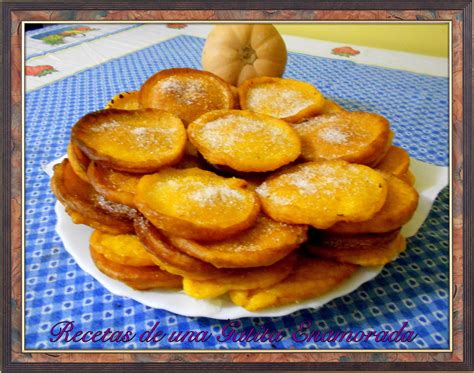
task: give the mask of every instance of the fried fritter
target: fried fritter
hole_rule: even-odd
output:
[[[151,260],[151,256],[136,235],[132,234],[126,234],[116,235],[108,234],[97,230],[93,232],[90,238],[90,244],[96,251],[104,256],[108,260],[118,264],[136,267],[152,266],[156,264]]]
[[[82,152],[79,148],[71,143],[69,143],[67,149],[67,154],[70,164],[77,176],[79,176],[84,182],[89,182],[87,174],[87,169],[90,161]]]
[[[301,225],[293,225],[277,222],[261,214],[254,225],[249,229],[234,237],[216,242],[203,243],[179,237],[168,236],[168,239],[171,244],[187,254],[209,263],[218,268],[243,268],[267,266],[273,264],[285,257],[307,239],[307,226]]]
[[[58,164],[54,167],[54,173],[51,182],[51,189],[61,203],[65,206],[67,210],[75,212],[84,218],[83,223],[90,221],[98,222],[102,225],[115,228],[117,232],[126,233],[133,233],[133,219],[136,217],[137,211],[126,206],[117,204],[106,200],[102,195],[98,194],[92,186],[81,179],[74,173],[69,161],[66,158],[62,163]]]
[[[181,120],[172,114],[161,110],[154,109],[126,110],[108,109],[90,113],[83,117],[73,126],[72,131],[71,141],[83,151],[90,159],[117,170],[133,173],[144,173],[153,172],[165,166],[177,163],[183,155],[186,142],[186,131]]]
[[[186,68],[175,68],[160,71],[149,78],[140,89],[139,98],[142,107],[162,109],[174,114],[183,120],[186,124],[191,122],[203,114],[210,111],[224,109],[232,109],[234,106],[234,96],[230,85],[219,77],[211,73],[203,71]]]
[[[166,168],[155,174],[143,176],[138,184],[135,199],[135,203],[141,213],[157,227],[173,235],[195,240],[214,241],[227,238],[250,227],[256,220],[260,209],[257,196],[254,192],[246,187],[246,181],[235,178],[223,178],[211,172],[202,170],[197,168],[181,169]]]
[[[376,213],[373,217],[365,221],[353,222],[339,222],[329,229],[331,232],[344,233],[380,233],[392,231],[399,228],[410,220],[414,213],[417,207],[419,197],[417,192],[412,186],[393,175],[386,175],[388,186],[388,191],[386,201],[381,210]]]
[[[295,267],[285,279],[278,283],[267,287],[250,290],[233,290],[229,292],[230,297],[233,303],[250,311],[257,311],[261,309],[279,306],[302,301],[311,298],[320,296],[330,291],[354,274],[358,267],[352,264],[340,263],[323,259],[300,256]]]
[[[335,114],[321,115],[293,125],[302,140],[302,149],[301,156],[304,161],[313,161],[337,159],[341,159],[353,163],[357,163],[369,165],[382,154],[390,140],[390,133],[389,122],[383,117],[377,114],[361,112],[342,112]]]
[[[247,80],[238,88],[240,101],[240,105],[243,110],[248,110],[272,116],[292,123],[300,121],[305,118],[319,114],[323,111],[325,100],[321,92],[310,84],[305,82],[289,79],[270,77],[258,77]]]
[[[235,170],[245,172],[263,172],[275,170],[295,160],[300,155],[301,147],[299,136],[291,126],[284,121],[265,115],[242,110],[221,110],[209,112],[203,115],[189,125],[187,130],[190,141],[210,164],[227,166]]]
[[[229,273],[225,270],[218,269],[210,264],[188,255],[184,253],[169,243],[165,236],[160,233],[151,223],[141,216],[135,220],[135,231],[140,240],[148,251],[152,256],[152,260],[161,268],[171,273],[193,279],[198,280],[205,280],[215,278],[227,273]]]
[[[74,224],[83,224],[100,231],[106,233],[114,235],[133,233],[133,230],[131,226],[120,221],[115,221],[112,225],[108,225],[101,221],[90,218],[86,218],[78,212],[70,208],[66,208],[66,212],[71,218]],[[107,222],[110,224],[110,221]]]
[[[182,287],[182,278],[171,274],[162,270],[157,266],[137,267],[126,265],[121,265],[109,260],[103,255],[98,252],[92,245],[90,251],[93,260],[98,269],[107,276],[120,281],[137,290],[146,290],[158,288],[164,288],[177,289]]]
[[[391,243],[400,234],[400,229],[395,229],[395,230],[383,233],[361,233],[357,234],[347,233],[336,233],[324,230],[309,229],[309,235],[308,244],[315,246],[318,246],[330,248],[338,248],[343,247],[347,249],[355,248],[356,249],[362,248],[367,249],[373,249]]]
[[[376,166],[376,169],[385,172],[393,174],[400,177],[408,172],[410,163],[410,159],[409,155],[403,148],[395,146],[391,146],[386,154]]]
[[[135,207],[134,202],[134,198],[137,185],[142,175],[129,173],[115,170],[101,165],[95,162],[91,162],[87,170],[87,174],[89,181],[97,191],[111,201],[133,207]]]
[[[192,297],[200,299],[213,298],[224,294],[231,290],[247,290],[268,287],[281,281],[287,277],[296,263],[296,255],[291,254],[272,265],[263,267],[244,269],[232,272],[214,279],[200,281],[187,278],[183,278],[183,290]]]
[[[389,132],[389,140],[384,148],[376,158],[374,161],[367,165],[370,167],[373,168],[385,157],[392,145],[393,140],[395,135],[393,131],[391,129]]]
[[[349,263],[364,266],[377,266],[384,265],[394,260],[406,247],[406,239],[399,233],[397,237],[390,242],[381,244],[378,246],[361,246],[357,247],[353,245],[353,242],[346,246],[341,239],[339,246],[337,247],[320,246],[319,244],[308,243],[307,246],[309,252],[319,257],[335,260],[344,263]]]
[[[323,229],[329,228],[338,221],[365,221],[374,216],[384,205],[387,194],[387,183],[381,174],[364,165],[352,164],[342,160],[332,160],[334,161],[310,162],[291,167],[269,178],[256,189],[261,201],[264,212],[275,220],[292,224],[309,224],[316,228]]]

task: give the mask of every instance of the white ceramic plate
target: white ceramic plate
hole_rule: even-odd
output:
[[[79,266],[98,281],[113,294],[128,297],[148,306],[169,311],[183,316],[204,317],[219,319],[233,319],[245,317],[265,317],[284,316],[301,309],[312,308],[318,308],[334,299],[350,293],[379,274],[383,266],[360,268],[354,275],[339,286],[323,296],[311,299],[307,301],[276,308],[263,310],[259,312],[250,312],[231,303],[226,296],[213,300],[198,300],[188,296],[183,292],[163,290],[145,291],[137,291],[116,280],[111,279],[100,272],[93,263],[89,250],[89,238],[93,229],[84,225],[77,225],[73,223],[60,203],[56,201],[55,210],[57,217],[56,229],[63,242],[65,248],[74,258]],[[435,166],[420,161],[412,160],[411,169],[417,181],[415,186],[420,194],[420,202],[417,210],[411,221],[403,228],[402,233],[408,237],[416,233],[426,218],[438,193],[448,182],[448,168]],[[61,161],[62,158],[52,162],[45,167],[45,171],[51,176],[53,165]]]

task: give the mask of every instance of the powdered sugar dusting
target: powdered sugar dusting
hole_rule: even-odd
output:
[[[107,132],[112,133],[115,131],[122,131],[130,134],[139,139],[143,139],[150,136],[159,135],[171,135],[177,132],[177,127],[151,127],[135,126],[125,123],[119,123],[115,121],[111,121],[109,122],[100,123],[91,128],[91,131],[95,133],[102,133]]]
[[[285,118],[296,114],[314,103],[311,99],[306,96],[301,92],[287,87],[282,88],[273,86],[269,87],[264,86],[262,87],[256,87],[249,90],[249,94],[247,100],[249,104],[249,109],[257,112],[261,112],[280,118]]]
[[[166,128],[162,127],[137,127],[133,129],[132,128],[131,133],[137,137],[142,136],[153,135],[157,134],[164,135],[171,135],[176,133],[178,129],[177,127],[170,127]]]
[[[124,141],[130,142],[130,146],[134,146],[132,148],[146,150],[147,153],[154,155],[162,154],[165,150],[173,148],[178,128],[174,127],[136,127],[131,129],[127,132],[131,135]]]
[[[318,116],[293,125],[295,129],[302,138],[303,143],[313,143],[315,147],[321,141],[334,145],[342,145],[359,146],[364,145],[372,141],[374,137],[369,128],[357,122],[357,119],[346,113],[333,114]]]
[[[214,184],[214,185],[197,181],[192,181],[188,183],[178,182],[175,180],[171,179],[166,181],[166,184],[174,189],[181,194],[186,194],[191,201],[202,207],[225,204],[226,205],[238,205],[238,203],[244,201],[246,197],[243,192],[232,188],[224,184]]]
[[[270,193],[268,186],[265,182],[256,188],[256,190],[257,194],[264,198],[268,199],[273,203],[280,205],[290,205],[293,201],[293,199],[289,197],[285,196],[280,196],[275,193]]]
[[[269,148],[285,144],[286,135],[284,129],[270,124],[262,120],[255,119],[237,115],[229,115],[207,123],[203,127],[199,133],[200,138],[211,147],[226,153],[230,152],[235,145],[240,143],[245,144],[251,141],[259,141],[259,148],[263,151],[268,151]]]
[[[95,133],[100,133],[105,132],[111,130],[115,130],[119,128],[121,124],[114,120],[111,120],[111,121],[99,123],[89,129]]]
[[[272,195],[269,197],[272,202],[273,203],[279,205],[286,206],[292,204],[294,200],[292,198],[280,196],[276,195]]]
[[[344,173],[337,172],[337,169],[327,164],[321,164],[316,167],[302,167],[296,172],[290,173],[283,176],[282,180],[292,186],[294,186],[298,189],[298,193],[302,195],[313,195],[318,192],[321,192],[327,195],[335,193],[336,189],[343,188],[347,185],[348,180],[344,175]]]
[[[319,133],[319,137],[325,141],[334,144],[346,144],[349,138],[349,134],[342,129],[340,128],[334,128],[328,127],[330,128],[325,128],[320,131]]]
[[[223,185],[224,186],[208,186],[202,187],[196,190],[189,193],[189,198],[193,201],[197,203],[201,206],[206,206],[225,203],[226,204],[244,200],[244,195],[238,191],[227,187]]]
[[[335,195],[338,190],[350,188],[350,181],[343,172],[338,172],[338,167],[321,164],[317,166],[304,166],[297,169],[293,172],[280,175],[278,178],[273,180],[273,183],[277,182],[277,188],[274,183],[271,187],[266,181],[255,190],[260,196],[269,200],[273,203],[279,205],[288,205],[294,202],[297,196],[316,196],[318,195],[331,196]],[[279,186],[284,186],[284,189],[279,190]]]
[[[196,103],[206,98],[206,88],[203,81],[199,79],[194,78],[185,80],[174,77],[170,77],[163,80],[160,84],[160,88],[166,95],[171,95],[175,98],[180,102],[184,104],[191,105]]]
[[[311,180],[303,179],[292,179],[290,183],[291,185],[296,186],[299,190],[301,192],[304,194],[312,194],[316,192],[317,190],[315,183],[312,183]]]
[[[169,149],[173,149],[179,129],[177,126],[172,126],[167,123],[159,123],[159,125],[151,126],[144,123],[136,123],[134,118],[130,124],[125,121],[119,123],[113,120],[101,123],[91,127],[91,131],[100,136],[96,139],[103,139],[104,142],[109,141],[120,147],[121,145],[124,150],[130,151],[135,150],[143,150],[147,152],[147,155],[157,155]]]

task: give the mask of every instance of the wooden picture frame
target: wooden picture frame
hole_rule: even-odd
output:
[[[54,372],[90,370],[95,371],[171,371],[188,369],[213,371],[228,370],[474,370],[474,337],[472,333],[474,312],[472,236],[473,202],[471,195],[473,176],[472,150],[474,146],[472,127],[472,75],[472,1],[368,1],[359,3],[355,1],[333,1],[329,2],[307,1],[291,4],[283,1],[253,0],[242,3],[237,1],[224,3],[215,1],[188,1],[130,1],[96,2],[90,1],[2,2],[3,106],[0,116],[2,127],[0,146],[2,151],[1,178],[3,186],[1,228],[2,249],[0,266],[3,270],[1,292],[1,372],[50,371]],[[453,351],[440,353],[409,353],[401,355],[390,353],[342,353],[334,352],[323,354],[297,353],[216,353],[212,351],[200,354],[187,353],[129,354],[75,353],[71,354],[51,353],[23,353],[21,344],[22,322],[21,288],[22,192],[22,79],[21,22],[48,20],[58,21],[77,20],[87,21],[104,20],[170,20],[181,22],[192,20],[267,20],[322,20],[448,20],[452,21],[452,183],[453,294]]]

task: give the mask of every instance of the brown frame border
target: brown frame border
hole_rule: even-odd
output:
[[[226,3],[214,1],[200,2],[194,0],[177,2],[169,1],[156,2],[108,1],[98,3],[90,1],[84,3],[75,1],[66,3],[56,2],[7,2],[2,4],[3,36],[3,83],[4,103],[0,119],[3,125],[0,146],[2,153],[2,162],[0,173],[3,186],[2,205],[3,209],[0,221],[0,232],[2,239],[2,254],[0,258],[0,268],[4,268],[0,295],[3,301],[0,313],[2,317],[2,332],[0,337],[2,368],[7,372],[46,371],[77,371],[87,369],[104,371],[115,371],[140,369],[144,371],[163,369],[168,371],[188,369],[197,370],[234,370],[238,369],[279,370],[297,369],[302,370],[325,369],[350,370],[377,370],[386,369],[409,370],[473,370],[474,337],[470,332],[473,328],[474,307],[472,286],[473,272],[471,265],[473,259],[469,252],[473,229],[469,226],[472,221],[472,202],[469,193],[463,194],[462,190],[471,191],[472,173],[471,148],[474,144],[471,124],[471,98],[472,6],[471,1],[393,1],[389,2],[377,1],[358,2],[353,0],[329,2],[306,1],[292,4],[283,1],[249,0],[244,3],[236,1]],[[463,360],[456,362],[369,362],[357,361],[332,363],[310,362],[279,363],[274,362],[258,363],[207,362],[151,363],[145,365],[141,363],[50,363],[40,362],[32,364],[14,361],[12,351],[13,345],[18,339],[18,330],[12,330],[12,311],[18,309],[19,305],[13,302],[12,271],[19,271],[18,267],[12,268],[12,257],[19,248],[17,241],[22,236],[12,223],[12,216],[20,223],[21,213],[21,204],[16,193],[18,186],[11,183],[21,179],[21,157],[19,163],[17,157],[21,152],[21,131],[16,125],[19,116],[18,105],[22,103],[17,91],[18,86],[12,64],[16,56],[11,52],[20,40],[12,40],[12,11],[73,10],[137,10],[180,10],[178,16],[183,20],[184,10],[217,10],[229,19],[230,10],[243,10],[262,14],[271,20],[274,9],[287,11],[292,10],[306,12],[325,10],[438,10],[460,10],[463,30],[462,53],[462,100],[460,117],[456,118],[457,110],[453,114],[453,156],[456,163],[463,165],[453,170],[453,195],[463,199],[453,206],[454,220],[458,219],[453,232],[463,238],[463,282],[463,330],[459,331],[463,342]],[[459,155],[454,148],[458,131],[462,131],[462,148]],[[209,353],[209,360],[222,361],[217,355]],[[456,121],[463,126],[456,131]],[[84,355],[90,361],[94,355]]]

